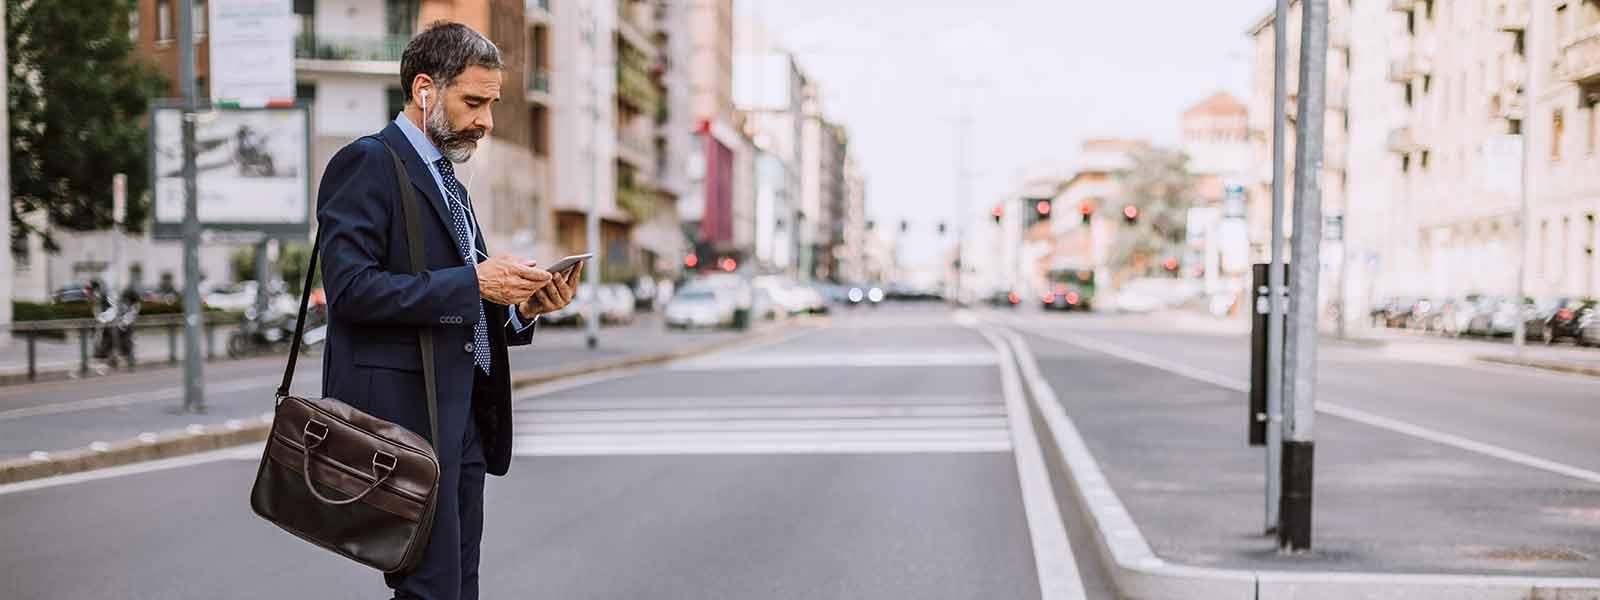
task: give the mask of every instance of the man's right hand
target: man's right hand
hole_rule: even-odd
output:
[[[481,298],[497,304],[513,306],[525,301],[538,291],[551,283],[552,275],[546,271],[534,267],[533,263],[502,253],[476,265],[476,269]]]

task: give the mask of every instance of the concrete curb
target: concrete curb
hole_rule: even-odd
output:
[[[231,420],[219,425],[196,426],[160,433],[146,433],[131,439],[57,452],[37,452],[27,457],[0,460],[0,485],[214,450],[264,440],[271,425],[271,412],[253,418]],[[659,364],[687,357],[710,353],[736,345],[778,336],[791,330],[796,325],[784,325],[766,331],[745,333],[724,339],[673,350],[578,363],[546,371],[512,374],[512,389],[516,390],[558,380],[601,372]]]
[[[1004,333],[1021,368],[1031,402],[1029,408],[1050,461],[1056,488],[1072,492],[1091,527],[1102,562],[1121,596],[1130,600],[1185,600],[1196,598],[1235,600],[1381,600],[1400,599],[1499,600],[1589,600],[1600,598],[1600,579],[1487,575],[1397,574],[1346,572],[1293,572],[1211,568],[1169,563],[1156,555],[1112,487],[1038,367],[1032,351],[1017,333],[1008,329]]]
[[[1478,361],[1553,371],[1571,374],[1600,377],[1600,366],[1591,366],[1566,362],[1525,358],[1518,358],[1513,356],[1491,355],[1480,355],[1475,357]]]

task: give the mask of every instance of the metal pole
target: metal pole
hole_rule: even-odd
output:
[[[958,174],[956,234],[957,247],[955,292],[957,306],[962,305],[965,297],[963,293],[965,280],[964,273],[967,264],[965,258],[966,223],[969,217],[968,211],[970,199],[969,145],[971,136],[972,100],[973,87],[969,84],[965,89],[967,95],[962,98],[963,106],[959,119],[958,144]]]
[[[1527,132],[1532,122],[1532,102],[1537,96],[1533,93],[1534,71],[1532,55],[1535,46],[1530,42],[1536,15],[1530,14],[1523,36],[1524,68],[1522,125],[1518,135],[1521,151],[1519,224],[1519,248],[1517,271],[1517,301],[1519,305],[1528,294],[1527,267],[1532,216],[1529,202],[1531,181],[1529,175],[1531,153]],[[1520,355],[1526,346],[1526,322],[1520,317],[1516,323],[1513,337],[1515,352]]]
[[[598,292],[601,266],[604,262],[599,235],[600,188],[598,163],[601,159],[599,150],[600,134],[600,77],[604,63],[601,58],[599,5],[604,3],[597,1],[591,5],[589,45],[591,49],[591,130],[589,165],[590,200],[586,218],[586,230],[587,252],[593,254],[585,274],[591,292],[595,297],[585,299],[585,323],[587,348],[597,349],[600,320]]]
[[[269,287],[269,238],[263,237],[255,246],[254,266],[255,278],[257,282],[257,291],[255,302],[258,319],[265,319],[269,303],[270,292]]]
[[[1272,182],[1270,250],[1270,262],[1268,270],[1269,295],[1267,324],[1266,449],[1265,532],[1272,533],[1278,529],[1281,485],[1280,477],[1284,330],[1284,307],[1281,300],[1284,296],[1283,220],[1284,204],[1285,105],[1287,94],[1286,86],[1288,0],[1276,0],[1274,19],[1274,72]]]
[[[1302,0],[1302,15],[1295,181],[1295,221],[1292,260],[1293,270],[1285,369],[1285,418],[1283,450],[1283,488],[1278,535],[1280,552],[1302,552],[1311,549],[1313,441],[1318,324],[1318,298],[1322,221],[1320,176],[1323,164],[1328,18],[1328,0]]]
[[[182,114],[182,143],[185,207],[185,215],[182,227],[184,276],[183,300],[185,320],[184,397],[183,409],[187,412],[204,412],[203,362],[201,352],[202,323],[201,302],[198,286],[200,275],[198,250],[200,229],[197,212],[195,125],[198,94],[195,69],[195,49],[192,18],[193,14],[193,0],[180,0],[178,10],[178,36],[180,83],[183,101]]]

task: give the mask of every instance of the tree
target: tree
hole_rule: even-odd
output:
[[[160,73],[136,55],[129,33],[129,16],[136,6],[136,0],[3,0],[7,2],[7,35],[12,202],[13,242],[33,231],[19,215],[44,209],[52,227],[78,231],[108,228],[112,223],[112,174],[127,174],[128,230],[140,231],[148,213],[147,132],[143,121],[151,99],[160,95],[166,86]],[[47,246],[54,249],[54,242],[46,235]]]
[[[1188,212],[1193,202],[1193,179],[1187,169],[1188,157],[1180,151],[1151,147],[1131,152],[1131,167],[1116,173],[1123,195],[1115,201],[1102,203],[1102,218],[1113,219],[1120,224],[1108,260],[1122,271],[1139,275],[1146,274],[1165,259],[1180,256],[1185,242]],[[1137,215],[1130,224],[1123,211],[1130,205],[1136,208]]]

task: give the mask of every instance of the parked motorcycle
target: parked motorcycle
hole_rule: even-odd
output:
[[[239,358],[278,348],[288,343],[293,335],[295,320],[293,316],[279,314],[269,309],[265,314],[261,314],[254,308],[246,310],[246,317],[238,329],[231,334],[227,342],[227,353],[230,358]]]

